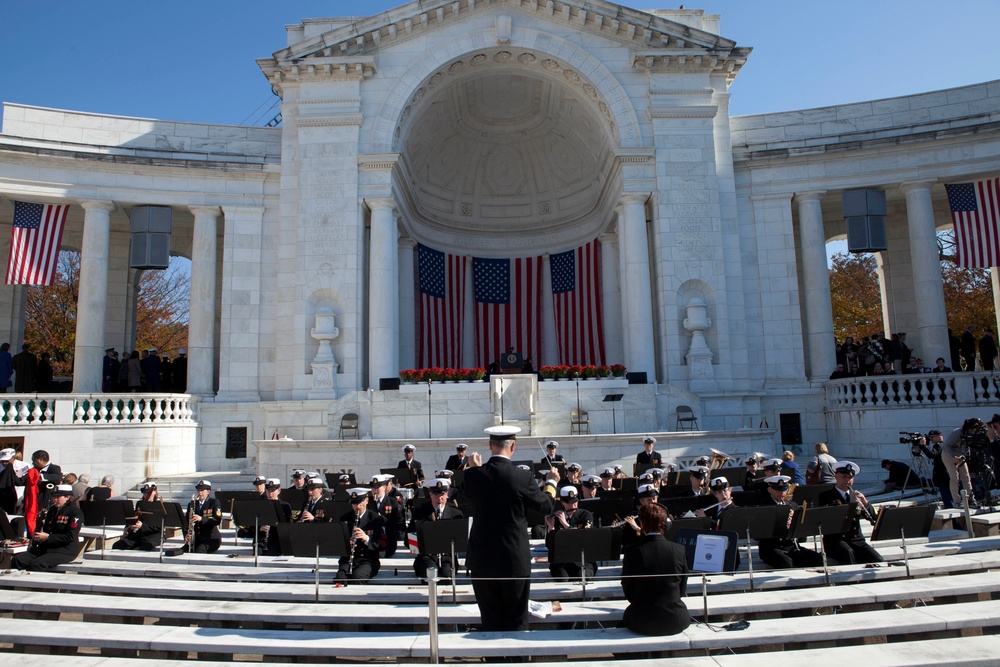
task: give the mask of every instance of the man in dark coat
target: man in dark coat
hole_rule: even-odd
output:
[[[962,335],[960,342],[960,352],[965,364],[965,371],[970,372],[976,370],[975,358],[976,356],[976,339],[974,335],[975,325],[970,324]]]
[[[41,526],[34,534],[28,550],[15,556],[11,564],[12,569],[35,571],[48,571],[58,565],[70,563],[76,556],[79,550],[79,534],[84,522],[81,510],[68,502],[73,493],[72,485],[58,485],[52,493],[52,503]]]
[[[450,456],[445,465],[445,469],[453,471],[463,469],[467,466],[468,460],[466,455],[467,449],[467,445],[463,443],[456,444],[456,454]]]
[[[565,458],[557,453],[558,443],[553,440],[549,440],[545,446],[546,456],[541,459],[541,463],[549,467],[555,467],[560,464],[565,465]]]
[[[433,521],[459,519],[465,519],[463,513],[448,500],[450,481],[443,478],[436,478],[427,482],[425,486],[431,503],[422,504],[414,513],[410,526],[410,532],[416,533],[418,529],[418,524],[427,521]],[[453,566],[450,553],[442,554],[418,554],[415,558],[413,565],[415,575],[421,579],[425,577],[428,568],[432,565],[438,567],[438,574],[445,579],[451,579],[453,572]]]
[[[111,347],[106,349],[106,354],[103,359],[102,374],[102,391],[108,393],[116,391],[118,374],[120,365],[118,361],[115,357],[115,348]]]
[[[175,393],[186,393],[187,383],[187,358],[185,349],[178,350],[178,357],[172,363],[172,388]]]
[[[467,563],[473,577],[473,588],[482,619],[482,629],[486,631],[526,630],[528,626],[529,581],[531,570],[526,512],[530,508],[547,514],[551,511],[559,477],[558,472],[550,471],[546,476],[544,491],[539,489],[530,470],[520,470],[510,461],[515,449],[515,436],[521,429],[509,426],[497,426],[486,429],[492,457],[484,464],[478,452],[471,454],[464,485],[466,493],[473,503],[473,520],[467,553]],[[501,577],[506,580],[487,580]]]
[[[662,454],[654,450],[656,439],[651,436],[646,436],[643,441],[644,450],[636,455],[636,463],[643,464],[651,464],[662,468]]]
[[[681,632],[689,626],[691,618],[686,606],[682,599],[686,592],[686,575],[688,571],[684,547],[666,540],[664,534],[667,518],[665,509],[661,505],[650,503],[639,508],[639,522],[643,535],[638,543],[625,548],[622,566],[622,587],[629,604],[624,613],[623,625],[630,630],[639,634],[655,636],[673,635]],[[664,575],[658,579],[640,575]]]
[[[425,478],[421,463],[414,459],[415,447],[411,444],[407,444],[403,447],[404,459],[398,462],[397,469],[408,469],[412,471],[416,478],[416,486],[423,484]]]
[[[30,352],[30,345],[26,343],[22,345],[22,352],[13,356],[12,361],[13,370],[15,375],[14,384],[16,393],[29,393],[36,391],[35,374],[37,366],[37,358],[34,354]]]
[[[984,371],[992,371],[995,367],[995,362],[998,352],[996,342],[992,333],[989,329],[986,329],[984,334],[979,341],[979,348],[980,362]]]
[[[853,507],[851,528],[845,533],[825,535],[823,541],[825,550],[828,555],[844,565],[860,563],[878,563],[884,561],[883,557],[865,541],[860,528],[860,518],[863,514],[867,518],[874,519],[870,506],[864,495],[853,490],[854,477],[860,472],[860,467],[854,462],[838,462],[835,472],[836,481],[834,488],[819,494],[817,498],[817,506],[829,506],[849,504]]]

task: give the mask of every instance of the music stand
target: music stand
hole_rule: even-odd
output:
[[[293,487],[289,487],[281,490],[280,495],[281,500],[288,503],[293,510],[293,518],[295,518],[301,507],[305,504],[306,494],[304,490]]]
[[[248,525],[252,517],[254,526],[253,543],[254,565],[258,567],[259,554],[258,539],[261,525],[274,526],[281,522],[283,518],[280,511],[280,501],[274,500],[236,500],[233,504],[233,520],[236,525]]]
[[[578,507],[591,512],[594,516],[598,527],[609,526],[613,523],[622,519],[626,516],[633,514],[635,509],[635,501],[633,497],[606,497],[580,500]]]
[[[734,572],[736,568],[737,546],[739,535],[733,531],[714,530],[701,528],[685,528],[678,529],[676,536],[676,542],[684,547],[689,570],[693,572],[710,572],[717,573]],[[709,538],[726,537],[726,545],[721,562],[713,556],[713,550],[707,549]],[[733,510],[729,508],[723,516]]]
[[[327,485],[331,490],[341,485],[339,479],[341,474],[347,474],[349,477],[349,482],[348,486],[351,487],[358,486],[354,472],[339,472],[341,473],[326,472],[325,477]]]
[[[449,553],[451,557],[452,569],[452,587],[453,603],[457,604],[456,580],[459,569],[459,564],[455,554],[466,552],[468,543],[469,519],[467,517],[460,519],[450,519],[435,521],[428,520],[417,522],[416,526],[417,530],[418,550],[419,554],[434,556],[444,553]]]
[[[84,525],[95,525],[100,524],[102,528],[101,551],[101,557],[102,561],[105,555],[106,531],[107,524],[125,526],[129,519],[135,518],[135,507],[130,499],[112,501],[108,500],[102,500],[80,501],[80,508],[84,515]]]
[[[451,487],[456,490],[461,490],[464,486],[464,479],[467,468],[462,468],[454,471],[453,470],[452,483]]]
[[[750,538],[757,539],[775,537],[779,519],[779,515],[787,520],[788,507],[783,506],[744,508],[731,507],[722,514],[718,530],[726,530],[733,531],[747,539],[747,557],[751,592],[754,592],[753,565]],[[781,523],[781,536],[787,532],[786,525]]]
[[[739,507],[749,507],[758,506],[767,502],[769,495],[766,491],[758,490],[752,490],[750,491],[736,491],[732,493],[733,502]]]
[[[686,530],[690,529],[699,530],[709,530],[711,527],[712,519],[708,517],[693,517],[695,518],[679,519],[674,519],[664,533],[667,541],[678,542],[678,536],[681,530]]]
[[[800,539],[813,536],[821,536],[842,533],[850,529],[851,522],[850,513],[852,509],[850,505],[833,505],[835,506],[805,507],[796,513],[792,526],[787,535],[793,539]],[[827,558],[825,550],[825,543],[820,539],[820,552],[822,556],[825,580],[826,584],[830,584]]]
[[[910,575],[906,537],[925,537],[929,534],[935,511],[934,506],[917,506],[913,507],[882,507],[872,534],[871,541],[887,540],[896,538],[900,539],[904,557],[904,561],[908,579]]]
[[[402,468],[380,468],[380,473],[383,474],[393,475],[400,486],[416,487],[418,481],[415,472],[409,468],[404,467]]]
[[[708,473],[708,477],[705,483],[710,483],[712,479],[721,477],[725,478],[731,487],[741,486],[745,480],[746,469],[741,467],[729,467],[712,470]]]
[[[586,600],[586,561],[616,561],[620,559],[620,541],[615,549],[614,533],[616,529],[608,528],[557,530],[552,534],[552,546],[549,552],[549,563],[578,563],[581,567],[581,578],[583,599]]]
[[[688,512],[693,512],[698,509],[703,509],[715,503],[714,497],[706,495],[681,498],[669,498],[660,500],[660,504],[667,508],[669,514],[673,517],[680,518]],[[730,508],[724,515],[730,511],[735,508]]]
[[[658,467],[652,463],[633,463],[633,477],[639,477],[644,473],[651,468]]]
[[[818,496],[824,492],[834,488],[834,484],[829,483],[827,484],[797,485],[794,489],[791,500],[799,505],[803,505],[807,504],[811,507],[816,507]]]
[[[298,557],[308,557],[315,554],[315,599],[319,603],[320,557],[342,557],[348,555],[353,545],[349,545],[347,526],[339,522],[311,523],[302,524],[280,523],[275,526],[283,554],[287,554]]]
[[[166,527],[176,528],[183,531],[186,527],[184,511],[180,504],[175,502],[166,502],[162,500],[154,501],[139,501],[136,505],[136,510],[142,514],[148,514],[160,520],[161,529],[159,555],[159,562],[162,563],[164,554],[165,531]]]
[[[613,433],[617,434],[616,423],[615,406],[624,399],[624,394],[609,394],[604,397],[603,402],[610,402],[612,406],[613,416]],[[627,430],[625,428],[624,413],[623,414],[623,430]]]

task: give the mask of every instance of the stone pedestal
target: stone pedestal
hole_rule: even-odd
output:
[[[339,336],[339,330],[335,325],[335,315],[331,313],[316,313],[315,318],[315,325],[311,332],[311,336],[319,342],[319,349],[311,364],[312,370],[312,388],[309,393],[309,399],[335,399],[337,395],[337,372],[339,366],[333,354],[330,342]]]
[[[522,427],[522,435],[530,435],[536,408],[536,402],[538,387],[537,374],[525,374],[523,375],[513,375],[495,376],[490,378],[493,409],[494,425],[510,425]]]
[[[686,358],[689,369],[690,388],[694,391],[716,389],[712,364],[713,355],[706,342],[704,332],[711,328],[711,321],[707,316],[707,307],[703,299],[699,297],[693,297],[686,307],[687,316],[683,323],[684,328],[692,334],[691,344]]]

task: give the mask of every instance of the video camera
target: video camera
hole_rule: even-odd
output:
[[[919,432],[899,432],[900,436],[899,440],[900,444],[910,444],[911,455],[918,456],[922,453],[921,447],[926,441],[925,436]]]

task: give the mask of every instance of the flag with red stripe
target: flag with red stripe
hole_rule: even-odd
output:
[[[526,359],[537,359],[541,346],[541,279],[542,257],[502,259],[473,258],[473,271],[475,310],[476,365],[485,366],[500,359],[501,354],[512,348]]]
[[[446,368],[458,368],[462,366],[462,340],[464,324],[464,314],[466,258],[462,256],[447,254],[420,244],[418,248],[419,298],[417,354],[417,368],[441,367]]]
[[[964,268],[984,268],[1000,266],[1000,234],[998,234],[998,217],[1000,217],[1000,177],[979,182],[945,185],[953,218],[956,239],[957,265]]]
[[[6,284],[48,285],[52,283],[58,262],[58,255],[69,205],[54,205],[19,202],[15,202]]]
[[[604,365],[605,355],[601,314],[601,292],[599,268],[599,242],[595,240],[573,250],[551,255],[550,262],[553,304],[559,363],[567,365]]]

